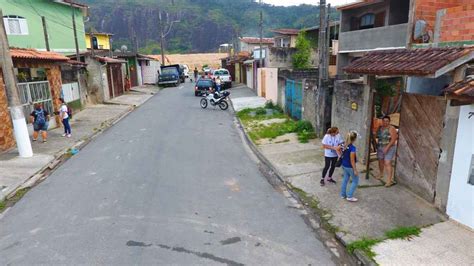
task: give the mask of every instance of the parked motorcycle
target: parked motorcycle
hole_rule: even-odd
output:
[[[203,109],[207,108],[209,102],[212,106],[218,106],[222,110],[227,110],[229,106],[227,102],[227,97],[231,94],[227,91],[225,91],[221,93],[220,92],[216,92],[210,93],[206,92],[206,94],[200,101],[200,105]]]

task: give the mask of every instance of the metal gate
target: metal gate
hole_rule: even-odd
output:
[[[302,117],[302,101],[303,97],[302,82],[295,82],[297,81],[287,79],[286,81],[285,94],[285,101],[286,101],[285,105],[286,113],[292,117],[292,118],[300,120]]]
[[[21,103],[23,104],[24,108],[25,117],[28,118],[30,114],[34,109],[34,104],[38,103],[42,104],[44,109],[52,116],[54,112],[52,98],[49,83],[48,81],[41,81],[39,82],[18,83],[19,92]]]

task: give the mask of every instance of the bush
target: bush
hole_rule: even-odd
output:
[[[270,100],[266,102],[265,107],[267,109],[274,109],[275,107],[274,103]]]
[[[261,107],[257,108],[255,112],[257,116],[258,115],[265,115],[267,114],[267,110],[265,108]]]
[[[314,129],[312,125],[309,121],[303,120],[299,121],[297,121],[296,126],[296,131],[297,133],[308,132],[314,132]]]
[[[306,38],[305,31],[304,33],[303,31],[298,34],[296,42],[296,47],[297,51],[293,56],[293,67],[296,69],[302,69],[310,67],[311,47],[311,42]]]

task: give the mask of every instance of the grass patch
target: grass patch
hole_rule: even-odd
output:
[[[301,201],[312,210],[320,217],[321,226],[326,230],[334,234],[341,231],[337,226],[332,225],[329,221],[333,216],[331,212],[327,210],[320,207],[320,203],[319,202],[316,198],[309,195],[306,192],[299,188],[295,187],[290,184],[288,184],[288,185],[293,192],[297,193]]]
[[[0,201],[0,213],[4,211],[3,210],[7,207],[6,202],[7,201]]]
[[[311,139],[317,138],[313,127],[309,121],[301,120],[303,121],[294,121],[286,116],[279,107],[270,102],[268,102],[265,107],[253,108],[247,108],[240,111],[236,114],[246,128],[249,133],[249,136],[254,142],[260,139],[273,139],[279,136],[290,133],[297,133],[298,139],[301,143],[307,143]],[[281,123],[274,123],[266,125],[259,124],[258,122],[265,120],[276,119],[274,118],[287,119]]]
[[[385,236],[389,239],[405,239],[409,238],[413,236],[419,236],[420,232],[421,234],[421,229],[417,227],[399,227],[385,233]]]
[[[18,190],[12,197],[3,201],[0,201],[0,213],[4,211],[7,208],[12,206],[17,202],[28,192],[29,188],[25,188]]]
[[[355,241],[347,245],[347,249],[350,253],[354,253],[355,250],[359,250],[365,253],[370,259],[374,260],[376,253],[372,251],[372,247],[377,244],[381,242],[382,241],[378,239],[364,238],[360,239],[362,240]]]
[[[421,229],[417,227],[398,227],[394,229],[386,232],[385,235],[386,238],[382,239],[367,238],[363,238],[360,240],[351,243],[347,246],[347,250],[352,254],[356,249],[362,251],[368,257],[374,261],[376,254],[372,249],[372,247],[381,242],[387,239],[407,239],[413,236],[417,236],[421,233]]]

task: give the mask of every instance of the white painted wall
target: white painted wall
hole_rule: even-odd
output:
[[[144,85],[143,84],[142,73],[142,68],[140,66],[140,61],[138,60],[136,60],[137,72],[138,79],[137,79],[139,87],[140,86]]]
[[[152,60],[153,61],[149,61],[149,66],[146,66],[146,65],[145,61],[141,61],[142,66],[141,67],[143,78],[143,84],[156,84],[158,81],[158,72],[160,69],[160,63],[161,62]]]
[[[448,200],[447,209],[447,214],[453,219],[474,229],[474,185],[468,184],[470,169],[471,171],[471,162],[474,152],[474,115],[469,119],[469,113],[474,111],[474,105],[469,105],[460,107],[460,113],[455,148]]]
[[[248,67],[252,65],[249,65],[247,64],[246,70],[247,78],[247,83],[246,85],[251,88],[253,88],[253,67]]]

